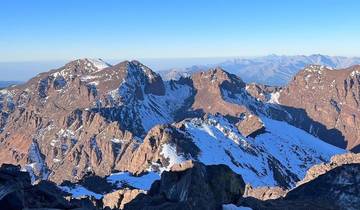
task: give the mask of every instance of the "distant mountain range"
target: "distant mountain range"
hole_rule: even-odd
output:
[[[8,87],[12,85],[20,84],[23,82],[17,81],[0,81],[0,89],[3,88],[4,88]]]
[[[215,64],[201,65],[196,65],[186,68],[175,68],[165,71],[160,72],[164,80],[176,79],[182,76],[188,76],[195,72],[206,70],[206,69],[218,66],[229,72],[241,77],[245,82],[250,83],[254,82],[269,85],[281,86],[287,84],[296,73],[300,70],[311,64],[322,65],[333,68],[345,68],[353,65],[360,64],[360,57],[353,57],[331,56],[317,54],[307,56],[302,55],[290,56],[285,56],[273,55],[250,58],[237,58]]]

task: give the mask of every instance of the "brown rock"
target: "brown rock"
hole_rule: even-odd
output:
[[[315,165],[308,170],[304,179],[298,182],[297,185],[298,186],[308,182],[316,178],[321,175],[326,173],[331,170],[339,166],[341,166],[347,164],[351,164],[356,163],[360,164],[360,154],[349,153],[345,153],[345,154],[336,155],[332,157],[330,162],[328,163],[323,163],[316,165]]]
[[[345,148],[357,152],[359,151],[360,137],[360,107],[359,103],[360,99],[360,66],[355,66],[345,69],[335,70],[331,70],[325,67],[312,65],[299,72],[285,89],[280,93],[279,101],[282,106],[293,107],[292,111],[294,124],[300,127],[338,147]],[[305,119],[308,115],[311,121]],[[296,114],[295,108],[299,109]],[[300,126],[301,122],[305,125]]]
[[[255,198],[260,200],[264,200],[275,199],[285,196],[285,195],[287,192],[287,191],[280,187],[260,187],[254,188],[248,185],[247,186],[243,197],[250,197]]]
[[[240,120],[236,125],[239,131],[242,135],[246,137],[250,136],[254,136],[253,137],[262,132],[265,128],[263,123],[259,117],[248,112],[246,112],[246,113],[242,115]]]
[[[137,196],[141,193],[145,193],[144,191],[136,189],[131,189],[125,188],[127,189],[123,189],[115,191],[111,193],[105,194],[102,200],[104,207],[108,207],[112,209],[123,209],[125,204],[129,203],[131,201]]]
[[[201,110],[205,113],[215,114],[218,113],[225,115],[235,116],[239,116],[243,112],[247,111],[246,107],[241,106],[233,103],[228,102],[224,100],[222,91],[228,91],[231,93],[236,93],[240,92],[245,87],[245,83],[239,78],[234,75],[230,74],[219,68],[211,69],[209,71],[196,73],[191,77],[193,82],[194,87],[196,91],[194,102],[192,105],[192,109],[197,110]]]

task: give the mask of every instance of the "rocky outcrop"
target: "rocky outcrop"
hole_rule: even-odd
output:
[[[265,127],[263,123],[259,117],[248,112],[247,112],[240,116],[240,118],[239,122],[236,123],[236,125],[239,131],[243,136],[248,137],[254,137],[259,134],[260,134],[265,131]]]
[[[130,202],[137,196],[141,193],[145,193],[146,192],[141,190],[135,189],[130,189],[127,188],[119,190],[103,195],[105,196],[102,198],[103,206],[104,208],[108,207],[111,209],[123,209],[125,204],[129,203]]]
[[[247,184],[243,197],[250,197],[255,198],[259,200],[266,200],[273,199],[277,199],[286,195],[287,191],[282,188],[278,187],[261,187],[253,188],[252,186],[248,185]]]
[[[276,92],[281,90],[281,88],[279,87],[269,86],[260,84],[252,83],[251,83],[246,85],[246,91],[254,98],[259,101],[265,102],[269,101],[271,97],[271,93]]]
[[[349,153],[345,153],[347,154],[336,155],[332,157],[329,163],[323,163],[316,165],[315,165],[308,170],[305,177],[300,181],[297,184],[298,186],[308,182],[329,171],[337,167],[347,164],[354,164],[352,163],[360,164],[360,154]]]
[[[230,74],[226,72],[220,68],[215,68],[205,72],[200,72],[195,74],[191,76],[196,93],[194,101],[191,108],[195,110],[200,110],[205,113],[215,114],[218,113],[225,115],[238,116],[242,113],[247,111],[246,107],[235,104],[224,100],[224,95],[223,90],[234,94],[241,92],[245,87],[245,83],[239,78],[234,75]]]
[[[126,170],[135,174],[139,174],[143,173],[149,169],[157,171],[163,170],[166,168],[170,169],[173,164],[163,151],[166,146],[173,148],[175,153],[181,154],[184,159],[189,159],[194,158],[196,159],[200,151],[199,149],[186,134],[180,131],[175,127],[168,125],[159,125],[151,129],[145,138],[142,144],[132,153],[128,153],[120,160],[119,164],[119,170]]]
[[[50,208],[53,209],[77,209],[81,208],[86,209],[96,209],[95,206],[100,204],[94,203],[88,199],[81,200],[67,199],[68,194],[63,192],[53,183],[46,181],[42,181],[35,185],[31,185],[30,175],[26,172],[21,172],[18,166],[9,165],[3,164],[0,169],[0,203],[1,209],[13,210]]]
[[[266,209],[272,210],[279,209],[292,209],[296,210],[315,209],[357,209],[360,204],[359,190],[360,188],[360,179],[358,175],[360,171],[360,164],[344,164],[329,171],[308,182],[301,185],[291,190],[282,198],[271,200],[262,201],[249,197],[246,198],[239,201],[238,205],[248,206],[255,210]]]
[[[218,165],[206,166],[200,163],[196,162],[191,167],[183,171],[165,172],[161,175],[161,180],[155,181],[147,195],[141,194],[132,201],[125,205],[125,209],[210,209],[221,209],[222,204],[226,204],[235,202],[243,196],[245,184],[241,176],[231,171],[229,167],[225,165]]]

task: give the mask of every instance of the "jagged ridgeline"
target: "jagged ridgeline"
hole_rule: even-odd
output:
[[[200,162],[206,165],[225,164],[235,173],[241,175],[244,182],[254,187],[279,187],[285,190],[293,188],[297,182],[304,178],[308,169],[316,164],[329,161],[333,155],[345,153],[345,149],[358,150],[358,144],[359,102],[360,66],[355,66],[348,69],[336,71],[320,66],[310,66],[299,72],[287,87],[276,87],[254,84],[247,84],[238,77],[220,68],[205,70],[177,80],[163,81],[159,75],[138,61],[125,61],[113,66],[99,59],[79,59],[71,62],[60,68],[40,74],[24,84],[1,90],[0,95],[0,159],[2,163],[19,164],[22,169],[30,173],[32,182],[36,183],[43,179],[52,181],[58,184],[71,183],[79,183],[90,176],[96,176],[105,179],[104,183],[115,184],[117,189],[123,186],[118,184],[127,180],[127,187],[149,190],[152,181],[159,179],[162,172],[171,170],[172,166],[191,160]],[[150,183],[144,187],[128,180],[138,179],[142,183]],[[75,193],[69,188],[65,188],[68,192]],[[102,196],[102,192],[96,192],[97,196]]]

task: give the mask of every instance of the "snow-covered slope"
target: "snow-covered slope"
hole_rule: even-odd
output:
[[[184,132],[188,133],[193,141],[201,151],[197,158],[202,162],[209,165],[214,164],[226,164],[237,173],[242,175],[245,181],[253,186],[281,186],[287,188],[295,186],[296,182],[304,177],[308,168],[315,164],[325,161],[329,161],[332,155],[343,153],[346,151],[325,143],[302,130],[289,125],[284,122],[277,121],[264,117],[261,118],[265,126],[265,132],[253,138],[249,137],[245,138],[238,131],[231,123],[221,116],[210,116],[206,119],[196,118],[184,121],[185,128]],[[170,163],[175,162],[184,158],[179,154],[180,157],[172,157],[176,160],[169,160]]]

